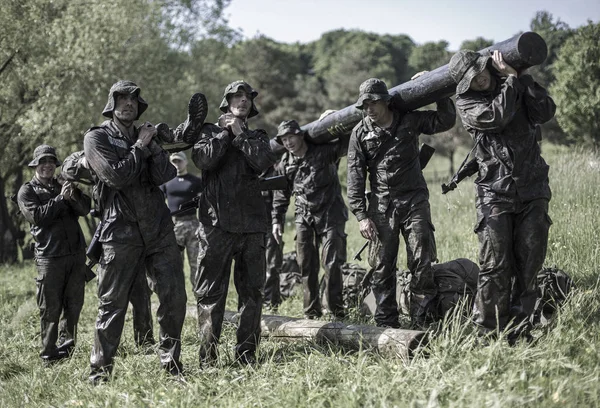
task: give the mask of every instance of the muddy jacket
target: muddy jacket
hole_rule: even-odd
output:
[[[274,223],[283,224],[292,193],[295,197],[295,223],[315,224],[318,230],[325,231],[330,227],[344,223],[348,219],[347,210],[342,197],[337,165],[339,158],[346,154],[346,147],[341,143],[316,145],[307,142],[308,148],[304,157],[300,158],[288,152],[284,153],[280,162],[277,167],[278,173],[286,176],[290,188],[286,190],[278,190],[274,192],[272,218]]]
[[[86,159],[97,178],[95,192],[102,214],[102,227],[100,237],[101,242],[113,241],[138,246],[147,245],[172,232],[173,226],[168,208],[165,203],[163,194],[158,187],[176,176],[176,169],[169,161],[169,154],[153,141],[148,147],[142,147],[137,140],[137,130],[133,140],[122,134],[114,122],[106,120],[101,126],[92,128],[86,134],[84,140],[84,149]]]
[[[267,232],[268,226],[265,203],[260,190],[259,175],[277,160],[269,145],[267,134],[262,130],[247,130],[237,137],[233,137],[227,130],[212,124],[207,124],[202,128],[199,141],[193,146],[192,159],[196,166],[203,171],[202,178],[205,188],[199,203],[199,220],[204,224],[220,228],[228,232],[239,233]]]
[[[475,153],[479,168],[479,173],[476,182],[478,199],[484,204],[509,203],[518,198],[524,202],[539,198],[550,199],[551,193],[548,184],[548,166],[543,159],[536,139],[535,126],[551,119],[554,115],[556,106],[545,90],[528,75],[524,75],[518,78],[512,75],[505,79],[497,78],[498,85],[493,92],[479,92],[469,91],[457,97],[457,108],[465,127],[478,143]]]
[[[382,129],[373,124],[369,118],[365,118],[353,129],[348,150],[348,179],[347,186],[349,206],[359,221],[367,218],[367,209],[365,193],[366,183],[366,173],[368,169],[371,189],[371,197],[368,210],[384,213],[392,202],[401,205],[414,204],[428,198],[428,192],[419,161],[419,141],[418,136],[422,133],[430,135],[448,130],[455,124],[455,106],[448,97],[437,102],[437,111],[414,111],[403,114],[395,111],[392,126],[388,129]]]
[[[45,187],[35,176],[32,180],[21,187],[18,193],[18,201],[19,207],[24,217],[31,225],[31,233],[35,241],[35,255],[43,257],[56,257],[84,253],[86,244],[82,231],[79,225],[78,218],[85,215],[90,211],[91,201],[90,197],[82,193],[79,189],[75,189],[74,200],[67,200],[60,194],[62,187],[54,177],[50,187]]]

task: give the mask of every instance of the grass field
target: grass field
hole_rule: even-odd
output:
[[[600,303],[598,279],[600,212],[600,155],[580,149],[570,150],[544,145],[544,155],[551,167],[550,179],[553,192],[549,213],[554,222],[550,232],[547,265],[555,265],[567,271],[575,280],[577,288],[550,329],[535,330],[535,345],[510,347],[503,338],[486,346],[477,345],[468,319],[455,318],[436,333],[426,350],[410,360],[375,353],[369,350],[353,351],[311,342],[283,343],[263,340],[259,352],[260,365],[244,369],[233,363],[234,330],[226,326],[222,337],[220,361],[216,366],[201,370],[197,360],[198,340],[195,332],[196,322],[192,315],[185,318],[182,359],[188,371],[184,381],[175,381],[160,370],[157,355],[143,353],[134,345],[130,314],[126,324],[112,382],[98,387],[90,386],[87,379],[97,302],[94,280],[86,286],[86,301],[79,326],[78,346],[72,359],[46,369],[39,361],[39,321],[35,298],[35,267],[31,264],[0,268],[0,407],[24,406],[31,407],[131,407],[221,407],[363,407],[417,407],[594,406],[600,406]],[[472,180],[465,180],[457,190],[445,196],[440,195],[439,181],[430,180],[431,205],[440,262],[463,256],[477,261],[478,244],[474,233],[475,213]],[[349,257],[364,243],[358,232],[356,220],[352,217],[347,225]],[[301,300],[299,296],[285,302],[280,309],[280,314],[301,317]],[[293,250],[293,230],[288,227],[285,235],[286,251]],[[236,309],[236,296],[231,291],[227,309]],[[435,158],[431,168],[445,169],[447,163]],[[401,267],[405,267],[405,254],[401,245],[399,261]],[[193,307],[193,299],[188,289],[188,304]]]

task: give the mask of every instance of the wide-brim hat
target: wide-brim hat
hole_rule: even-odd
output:
[[[28,165],[28,167],[32,167],[34,168],[38,166],[41,159],[45,157],[53,157],[56,162],[56,166],[60,166],[62,164],[58,158],[54,147],[47,145],[40,145],[34,150],[33,159]]]
[[[289,120],[285,121],[282,121],[278,127],[277,133],[275,137],[276,143],[283,144],[280,137],[287,135],[305,135],[305,131],[302,130],[297,121],[293,120]]]
[[[113,112],[116,105],[116,94],[136,94],[138,101],[138,113],[136,120],[140,118],[140,117],[148,107],[148,103],[140,96],[141,89],[133,82],[128,80],[121,80],[111,86],[108,97],[107,103],[102,113],[102,115],[109,118],[113,118]]]
[[[456,93],[458,95],[462,94],[469,90],[471,81],[485,69],[491,59],[491,55],[482,55],[474,51],[468,50],[462,50],[453,55],[450,61],[449,66],[450,75],[457,84]]]
[[[363,105],[365,100],[371,100],[375,101],[380,100],[388,101],[393,97],[389,94],[387,86],[384,81],[376,78],[370,78],[365,81],[360,85],[359,90],[359,96],[355,106],[358,109],[363,109]]]
[[[248,118],[254,117],[259,114],[259,113],[255,105],[254,100],[259,93],[251,87],[247,82],[240,80],[231,83],[226,87],[224,93],[222,101],[219,108],[223,113],[227,113],[229,106],[229,97],[237,92],[241,89],[250,95],[251,101],[252,103],[250,112],[247,117]]]

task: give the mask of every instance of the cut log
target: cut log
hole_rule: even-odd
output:
[[[310,340],[321,343],[331,343],[354,350],[363,349],[374,349],[383,354],[399,356],[403,358],[409,358],[413,356],[416,350],[426,344],[427,338],[426,333],[422,331],[384,328],[366,325],[351,325],[340,322],[331,322],[316,320],[312,320],[272,315],[263,315],[261,322],[262,336],[267,338],[287,341]],[[227,311],[224,317],[228,322],[237,324],[238,314]]]
[[[394,97],[400,107],[405,110],[413,110],[430,104],[444,97],[452,96],[456,89],[456,84],[450,76],[448,63],[415,79],[393,87],[389,91]],[[547,58],[547,46],[544,40],[539,34],[532,32],[526,32],[479,51],[483,53],[492,50],[498,50],[502,52],[504,60],[518,71],[540,64]],[[320,120],[313,121],[301,127],[307,132],[307,138],[314,143],[325,143],[333,140],[341,136],[350,134],[353,128],[362,118],[362,112],[355,108],[354,104],[334,112]],[[271,138],[271,147],[276,152],[282,152],[284,148]]]

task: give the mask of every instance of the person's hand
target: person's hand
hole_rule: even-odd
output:
[[[62,185],[61,194],[65,200],[73,200],[74,191],[74,187],[72,183],[69,181],[64,181]]]
[[[411,80],[417,79],[419,77],[428,72],[430,71],[425,70],[423,71],[421,71],[415,74],[411,77]]]
[[[502,53],[498,50],[494,50],[492,57],[492,65],[501,75],[506,76],[513,75],[518,76],[517,71],[511,66],[506,63],[503,59]]]
[[[272,225],[272,234],[278,244],[281,244],[282,234],[282,228],[281,224],[277,223]]]
[[[369,218],[365,218],[359,222],[359,227],[361,235],[365,238],[369,240],[374,240],[377,236],[377,232],[376,227],[373,221]]]
[[[148,146],[152,140],[157,134],[157,131],[155,127],[149,122],[145,122],[139,129],[138,136],[138,140],[142,142],[142,146]]]

